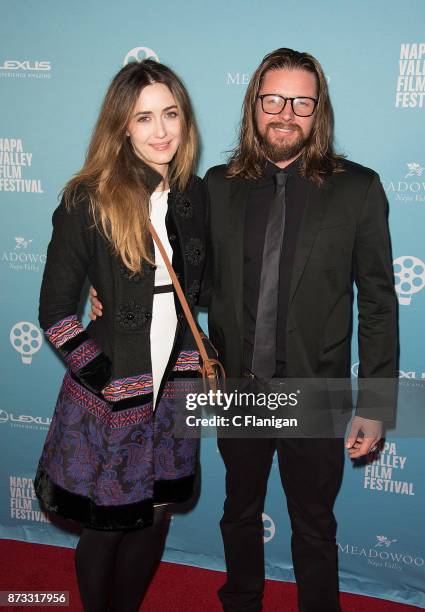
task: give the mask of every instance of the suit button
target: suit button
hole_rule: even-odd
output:
[[[179,320],[185,319],[184,318],[185,316],[183,312],[181,312],[177,315]]]
[[[170,242],[174,242],[176,239],[176,234],[170,234],[169,239]]]
[[[152,264],[150,264],[149,267],[151,271],[155,271],[156,270],[156,266]]]
[[[146,320],[150,320],[152,316],[150,312],[146,312],[145,314],[145,318]]]

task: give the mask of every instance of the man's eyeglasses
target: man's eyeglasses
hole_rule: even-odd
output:
[[[265,94],[257,96],[261,101],[262,109],[266,114],[276,115],[282,112],[286,105],[287,101],[291,101],[292,110],[295,115],[302,117],[308,117],[312,115],[315,109],[317,102],[316,98],[306,97],[297,97],[293,98],[281,96],[277,94]]]

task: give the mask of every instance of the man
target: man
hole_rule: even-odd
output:
[[[211,204],[212,283],[209,307],[209,334],[229,377],[252,376],[265,380],[282,377],[299,378],[350,378],[353,279],[358,289],[360,378],[395,378],[397,369],[397,312],[387,220],[387,202],[376,172],[340,158],[333,151],[332,113],[326,80],[320,65],[311,55],[281,48],[266,56],[251,78],[244,101],[239,143],[227,164],[210,169],[206,176]],[[262,519],[267,482],[275,449],[278,454],[280,474],[286,497],[292,528],[292,556],[298,588],[299,608],[302,612],[339,612],[336,535],[333,507],[343,473],[344,438],[221,439],[217,442],[226,467],[226,498],[221,526],[227,566],[227,583],[218,591],[225,612],[261,611],[264,576],[263,528]],[[346,445],[350,458],[358,458],[373,450],[381,436],[381,413],[359,400]]]
[[[353,283],[358,287],[360,378],[395,378],[397,369],[397,321],[385,195],[375,172],[335,155],[332,145],[333,133],[332,114],[326,80],[320,65],[310,54],[280,48],[266,56],[252,77],[245,96],[239,143],[227,165],[211,168],[205,176],[210,196],[210,251],[209,333],[230,378],[249,376],[265,381],[282,378],[349,379]],[[336,528],[333,507],[343,474],[344,438],[312,438],[219,439],[218,446],[226,467],[226,497],[221,525],[227,568],[227,581],[218,593],[226,612],[261,611],[264,581],[264,563],[262,515],[268,478],[275,450],[278,454],[279,467],[292,527],[292,553],[301,612],[339,612]],[[370,408],[367,401],[360,399],[346,444],[350,458],[365,456],[380,441],[382,411]]]

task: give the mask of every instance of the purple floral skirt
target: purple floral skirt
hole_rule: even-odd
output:
[[[124,529],[152,524],[153,503],[179,502],[188,500],[192,493],[198,457],[198,443],[196,439],[175,437],[175,424],[184,409],[182,401],[175,398],[174,381],[167,382],[155,412],[151,402],[113,412],[112,405],[84,388],[67,372],[64,378],[39,464],[35,481],[36,494],[47,510],[91,527],[101,529]]]

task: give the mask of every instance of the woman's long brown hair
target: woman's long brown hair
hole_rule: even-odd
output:
[[[238,144],[232,152],[228,163],[227,174],[228,178],[239,176],[243,178],[258,179],[263,175],[266,161],[255,119],[255,108],[263,77],[269,70],[286,69],[302,69],[314,74],[316,78],[318,91],[318,98],[312,130],[302,156],[301,174],[321,186],[325,177],[335,171],[341,171],[341,164],[342,156],[335,154],[333,147],[333,114],[326,79],[319,62],[310,54],[286,48],[281,48],[265,56],[263,60],[251,78],[244,100],[242,117]]]
[[[180,113],[181,123],[181,143],[169,167],[168,180],[171,187],[175,185],[183,192],[195,169],[198,143],[196,124],[189,97],[184,85],[174,72],[164,65],[151,60],[138,63],[131,63],[122,68],[112,80],[105,97],[90,142],[83,167],[67,184],[64,190],[65,203],[70,208],[85,196],[89,197],[95,223],[112,246],[114,252],[132,273],[141,273],[144,260],[152,263],[148,247],[149,194],[146,165],[135,154],[126,133],[132,112],[142,89],[150,84],[159,83],[166,85],[172,93]]]

